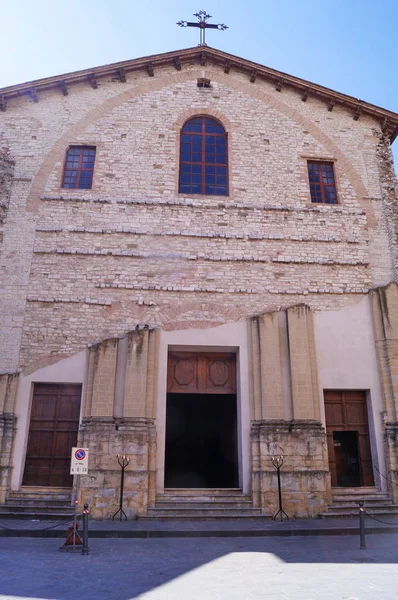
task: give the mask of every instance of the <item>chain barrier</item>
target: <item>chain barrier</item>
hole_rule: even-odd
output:
[[[367,517],[368,517],[383,524],[389,525],[393,525],[396,523],[391,522],[387,522],[377,518],[370,514],[366,511],[364,511]]]
[[[398,487],[398,485],[392,480],[386,476],[382,473],[381,472],[376,465],[373,465],[375,469],[380,475],[382,477],[392,485],[392,486],[397,487]]]
[[[66,521],[58,522],[47,527],[38,529],[31,529],[31,531],[47,531],[66,524],[70,523],[71,519],[69,519]],[[0,529],[2,529],[8,531],[18,531],[18,529],[8,527],[1,525],[0,524]],[[80,514],[76,516],[78,517],[82,517],[84,515]]]

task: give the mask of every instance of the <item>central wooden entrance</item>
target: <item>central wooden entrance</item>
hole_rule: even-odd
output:
[[[374,486],[371,451],[370,446],[366,393],[362,391],[325,391],[324,394],[329,461],[332,486],[345,487]]]
[[[71,447],[76,446],[79,421],[81,394],[81,384],[50,384],[44,383],[34,385],[29,436],[23,481],[23,486],[72,487],[73,478],[70,474]]]
[[[236,355],[227,353],[202,353],[170,352],[168,359],[168,369],[166,423],[165,488],[238,488],[237,415],[236,376]]]

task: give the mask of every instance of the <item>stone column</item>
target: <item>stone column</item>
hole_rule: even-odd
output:
[[[312,313],[309,307],[305,305],[298,305],[287,310],[288,330],[290,353],[293,408],[293,416],[294,420],[309,420],[320,421],[320,404],[317,374],[317,370]]]
[[[124,510],[129,517],[146,513],[148,505],[153,505],[155,501],[155,476],[156,442],[154,418],[154,384],[157,352],[156,331],[138,330],[129,333],[127,338],[107,340],[90,349],[85,389],[85,416],[81,428],[79,442],[90,449],[90,474],[82,479],[82,502],[87,501],[92,508],[92,515],[97,518],[109,518],[117,510],[120,491],[120,469],[117,462],[117,454],[129,455],[130,463],[125,472],[124,501]]]
[[[394,501],[398,503],[398,286],[395,282],[385,287],[370,291],[370,299],[374,332],[376,354],[378,364],[380,381],[385,410],[384,417],[388,487]]]
[[[0,375],[0,504],[4,503],[7,497],[9,490],[11,474],[11,467],[12,449],[16,430],[15,403],[18,380],[18,375],[6,375]]]
[[[305,306],[298,306],[284,311],[263,314],[252,319],[249,325],[251,345],[252,390],[252,427],[251,431],[253,472],[253,504],[262,508],[263,512],[275,513],[277,509],[277,483],[276,472],[272,465],[271,456],[284,454],[282,481],[285,510],[292,516],[313,516],[326,509],[330,493],[326,435],[320,421],[320,411],[314,336],[311,310]]]

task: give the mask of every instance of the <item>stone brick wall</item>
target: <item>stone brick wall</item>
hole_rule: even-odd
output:
[[[233,67],[228,75],[219,67],[186,62],[180,72],[169,66],[158,67],[153,78],[145,71],[128,74],[125,84],[108,78],[99,79],[97,90],[84,83],[73,85],[66,97],[58,89],[41,92],[37,103],[24,96],[10,101],[7,112],[0,115],[1,132],[16,162],[8,214],[4,230],[4,284],[2,293],[4,327],[0,339],[6,351],[1,355],[0,372],[11,372],[79,351],[88,344],[127,333],[138,323],[167,328],[206,327],[305,302],[314,309],[333,310],[354,302],[374,286],[392,281],[391,230],[384,204],[388,189],[380,186],[380,122],[366,115],[354,121],[352,112],[339,105],[330,112],[322,100],[312,97],[303,103],[299,94],[288,86],[278,92],[272,84],[260,79],[251,84],[246,75]],[[228,198],[178,194],[179,130],[186,119],[198,113],[219,118],[228,132],[230,193]],[[70,144],[88,144],[97,146],[93,190],[60,190],[65,151]],[[306,167],[308,157],[334,161],[339,201],[337,206],[311,205]],[[204,74],[211,80],[211,89],[197,89],[196,79]]]
[[[372,313],[375,343],[380,379],[384,402],[383,419],[385,428],[384,441],[388,475],[387,482],[391,496],[398,502],[398,286],[395,282],[384,288],[371,291]]]
[[[4,503],[10,483],[11,469],[11,459],[13,442],[16,428],[15,406],[15,400],[18,380],[18,376],[12,375],[0,375],[0,504]]]
[[[14,162],[11,157],[7,148],[0,148],[0,227],[3,226],[9,205],[11,190],[11,185],[14,169]],[[0,235],[0,245],[3,238],[3,233],[1,230]]]

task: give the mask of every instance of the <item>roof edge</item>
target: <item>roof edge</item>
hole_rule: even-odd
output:
[[[213,48],[209,46],[196,46],[189,48],[137,58],[36,80],[10,86],[0,89],[0,110],[6,110],[7,100],[24,95],[31,95],[33,100],[37,102],[37,91],[58,88],[67,96],[67,85],[87,81],[95,88],[97,78],[111,75],[119,77],[120,81],[125,81],[125,73],[142,69],[148,70],[148,76],[154,76],[154,66],[172,63],[178,71],[182,69],[181,60],[186,59],[198,59],[203,66],[210,58],[223,64],[226,74],[233,67],[247,71],[250,77],[248,81],[254,83],[257,77],[263,77],[274,82],[279,90],[284,86],[289,86],[298,90],[301,94],[304,101],[311,95],[322,99],[328,103],[328,109],[332,110],[334,104],[340,104],[354,111],[354,119],[358,120],[362,112],[381,120],[382,131],[388,134],[392,143],[398,134],[398,114],[394,112],[323,86],[314,83]]]

